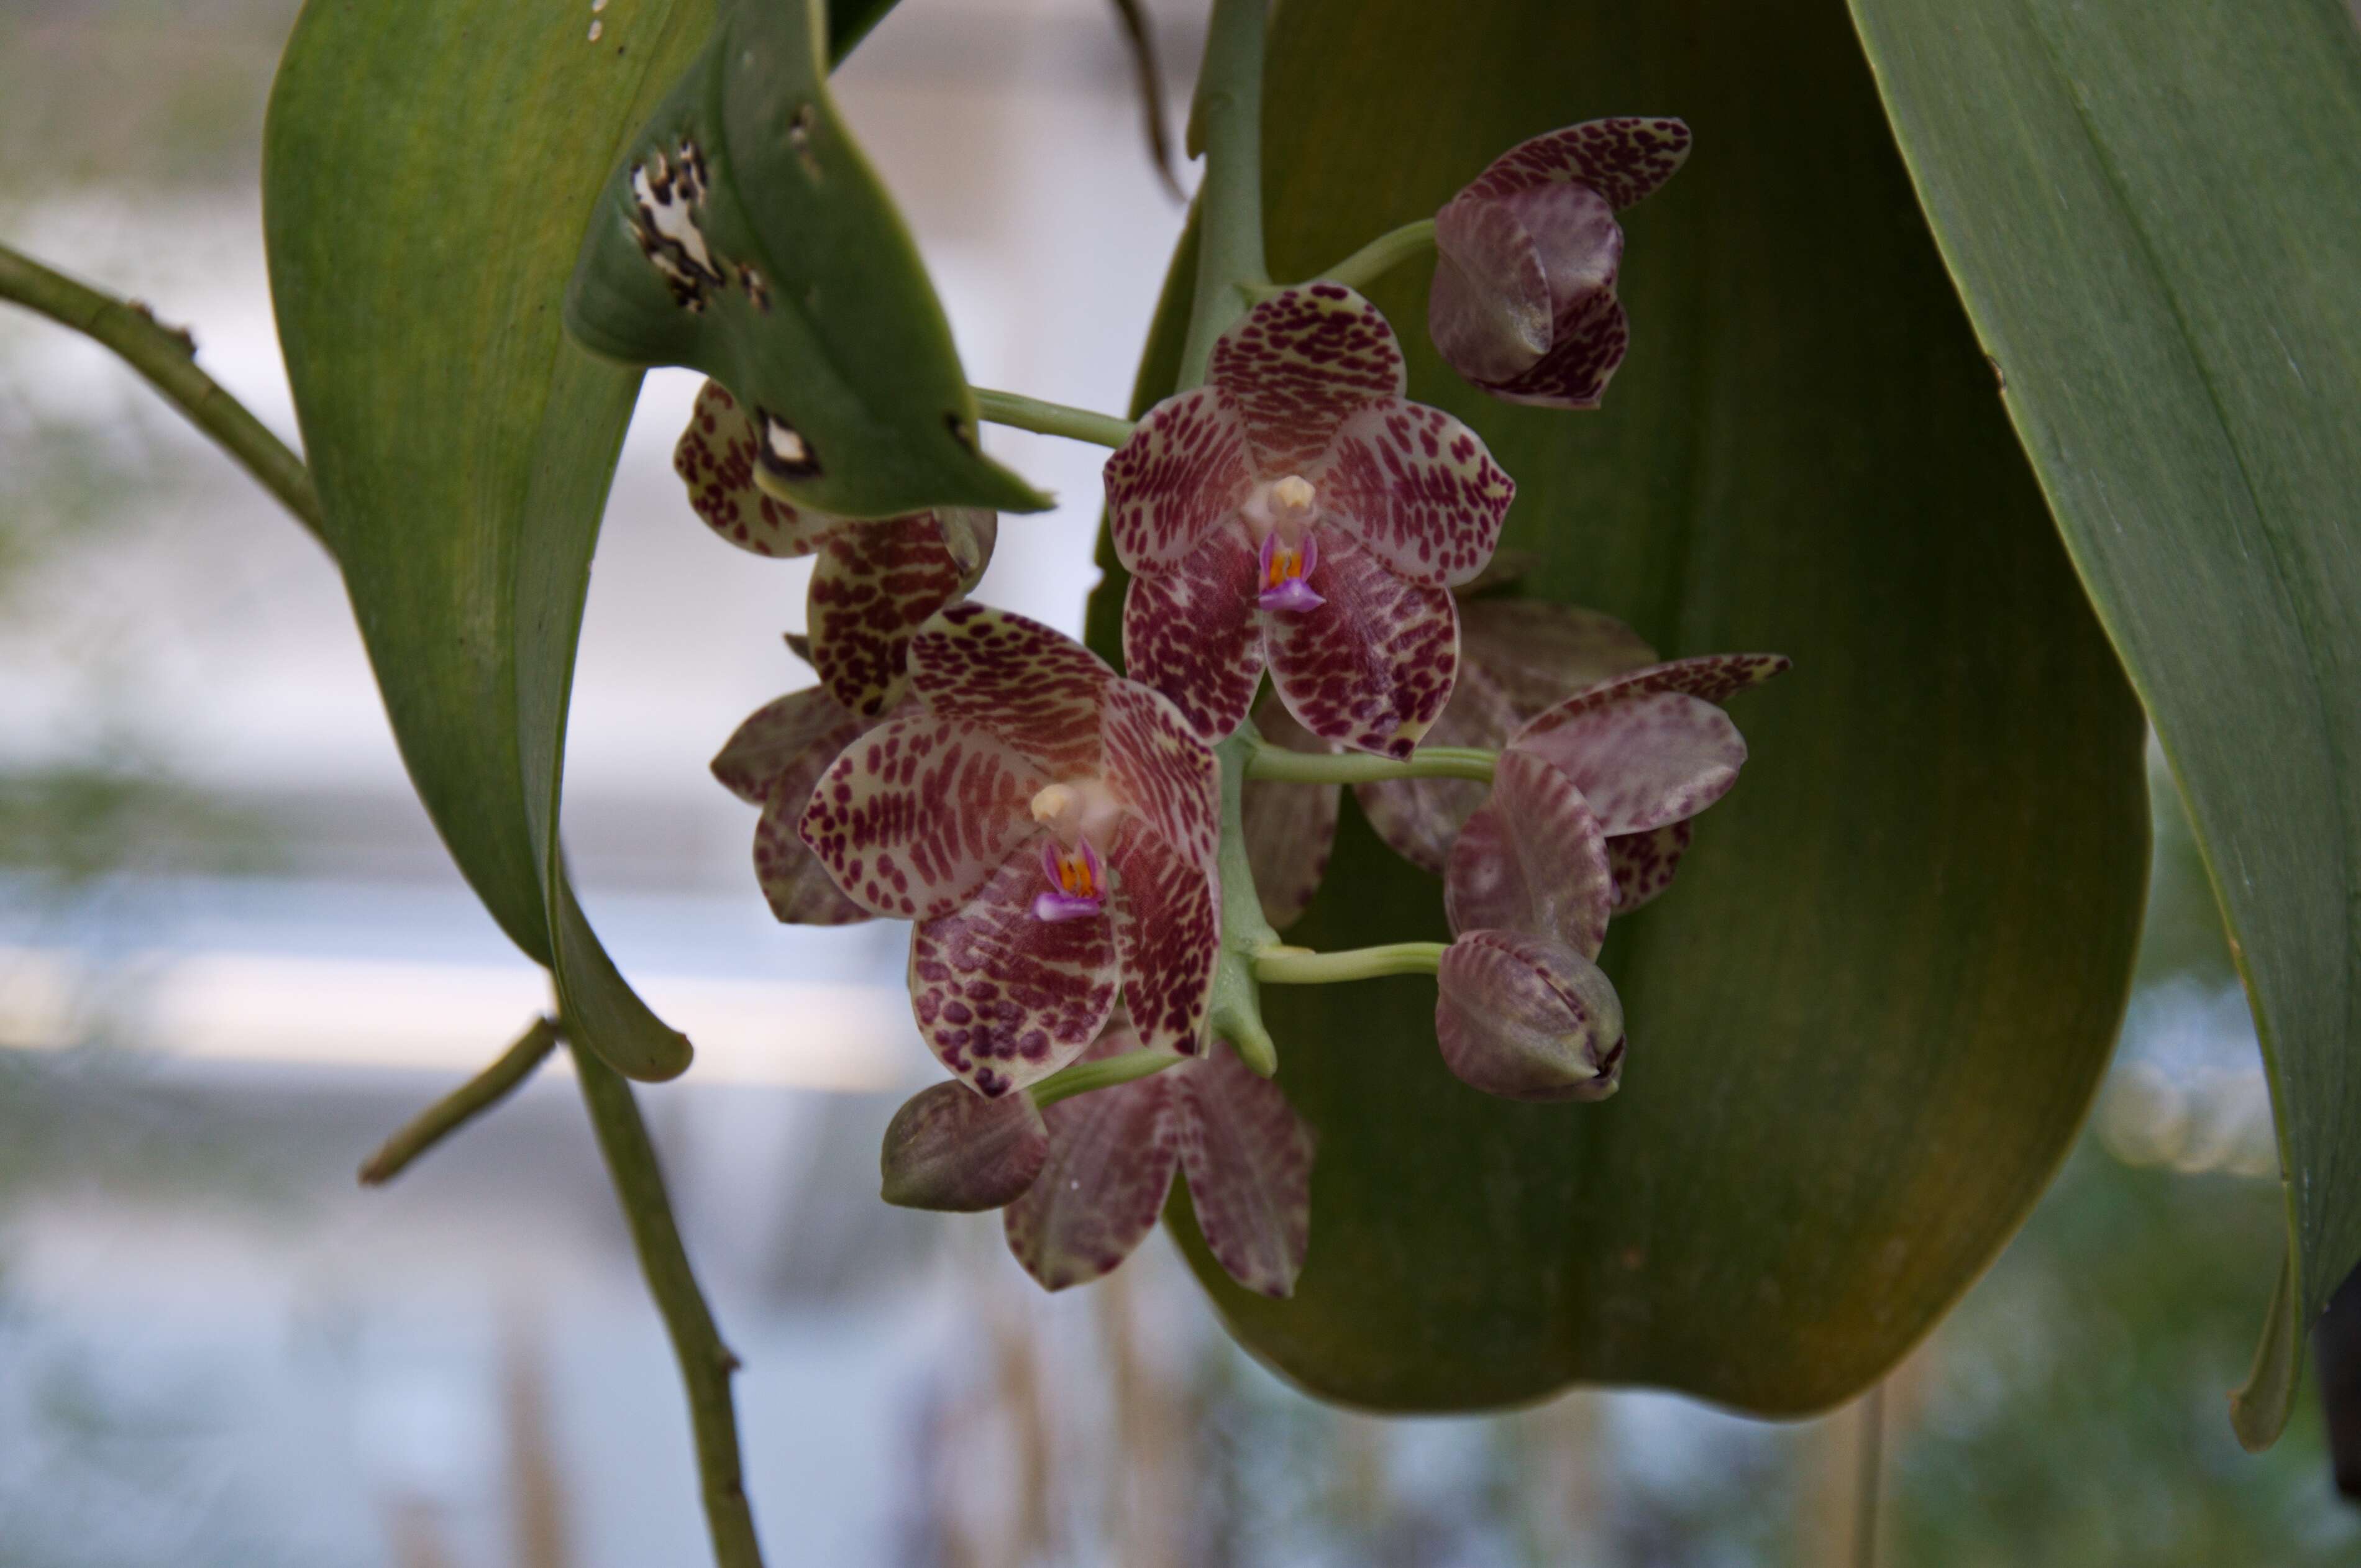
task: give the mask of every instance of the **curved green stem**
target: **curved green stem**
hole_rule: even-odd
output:
[[[972,391],[982,418],[991,422],[1110,447],[1120,447],[1130,438],[1134,422],[1117,417],[997,390],[973,387]]]
[[[1045,1108],[1074,1095],[1133,1081],[1162,1070],[1187,1058],[1164,1051],[1144,1049],[1072,1064],[1035,1083],[1028,1091],[1038,1108]]]
[[[1476,748],[1438,747],[1422,748],[1407,759],[1396,760],[1358,753],[1305,753],[1257,741],[1246,759],[1245,776],[1252,780],[1287,783],[1347,784],[1434,777],[1464,779],[1488,784],[1493,778],[1499,753]]]
[[[1400,264],[1433,250],[1435,222],[1432,217],[1411,222],[1380,236],[1305,282],[1327,280],[1361,291]],[[1276,292],[1278,286],[1273,286],[1260,292]]]
[[[163,327],[146,307],[92,289],[0,245],[0,298],[15,302],[113,350],[273,494],[308,532],[325,544],[318,496],[302,459],[194,363],[194,344],[186,333]]]
[[[1248,719],[1215,750],[1221,771],[1221,834],[1218,851],[1221,946],[1208,1012],[1211,1035],[1228,1041],[1246,1067],[1267,1079],[1278,1071],[1276,1046],[1263,1021],[1253,965],[1255,953],[1279,946],[1279,937],[1264,914],[1246,850],[1243,823],[1243,789],[1247,758],[1263,744]]]
[[[554,1019],[539,1017],[496,1061],[423,1112],[397,1132],[360,1168],[357,1179],[365,1186],[383,1185],[445,1137],[497,1103],[522,1084],[551,1053],[561,1037]]]
[[[1435,973],[1448,945],[1431,941],[1399,943],[1324,953],[1282,948],[1257,953],[1251,961],[1255,980],[1266,984],[1321,984],[1344,982],[1396,974]]]
[[[1214,0],[1189,130],[1189,149],[1204,153],[1206,170],[1197,201],[1201,242],[1195,291],[1177,389],[1185,390],[1202,383],[1213,343],[1247,308],[1245,289],[1268,282],[1263,233],[1260,134],[1267,0]]]

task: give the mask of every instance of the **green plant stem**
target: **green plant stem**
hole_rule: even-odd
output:
[[[577,1047],[573,1052],[586,1105],[631,1232],[637,1256],[675,1350],[688,1398],[704,1505],[718,1568],[761,1568],[762,1557],[744,1486],[730,1378],[741,1364],[722,1341],[696,1280],[675,1224],[659,1164],[628,1081],[593,1053]]]
[[[1164,1051],[1144,1049],[1072,1064],[1035,1083],[1028,1091],[1038,1108],[1045,1108],[1074,1095],[1129,1082],[1157,1073],[1187,1058]]]
[[[1435,777],[1464,779],[1488,784],[1494,777],[1498,754],[1482,749],[1445,747],[1422,748],[1402,761],[1357,753],[1305,753],[1258,741],[1246,759],[1245,777],[1256,781],[1343,784]]]
[[[1267,984],[1319,984],[1345,982],[1396,974],[1435,973],[1448,944],[1434,942],[1404,942],[1324,953],[1298,949],[1279,948],[1256,954],[1251,963],[1255,980]]]
[[[187,334],[162,326],[146,307],[92,289],[0,245],[0,295],[112,349],[272,493],[313,536],[326,544],[317,494],[302,459],[194,363],[194,345]]]
[[[1210,1033],[1228,1041],[1248,1068],[1268,1079],[1277,1072],[1276,1045],[1263,1022],[1254,966],[1256,953],[1279,945],[1278,935],[1265,916],[1246,851],[1243,823],[1243,789],[1247,758],[1262,744],[1249,719],[1214,750],[1220,765],[1220,836],[1217,865],[1220,885],[1220,950],[1209,1007]]]
[[[972,390],[983,418],[991,422],[1109,447],[1120,447],[1130,438],[1134,422],[1117,417],[997,390],[973,387]]]
[[[550,1054],[561,1037],[554,1019],[539,1017],[495,1062],[430,1106],[393,1135],[359,1169],[358,1178],[363,1186],[379,1186],[390,1181],[425,1151],[512,1092]]]
[[[1429,218],[1411,222],[1380,236],[1305,282],[1327,280],[1360,291],[1401,263],[1433,250],[1435,220]],[[1276,286],[1262,291],[1277,292]]]
[[[1247,308],[1245,290],[1268,282],[1263,231],[1260,138],[1267,0],[1213,0],[1205,49],[1189,127],[1190,150],[1202,150],[1207,167],[1197,202],[1201,240],[1196,284],[1177,391],[1202,384],[1213,343]]]

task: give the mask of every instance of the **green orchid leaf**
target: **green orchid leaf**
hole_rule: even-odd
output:
[[[588,212],[614,157],[709,30],[710,7],[695,0],[612,8],[598,20],[466,0],[315,0],[300,17],[275,84],[265,145],[266,234],[279,327],[330,538],[412,781],[470,883],[516,945],[555,971],[569,1028],[622,1072],[664,1078],[687,1066],[689,1044],[652,1014],[615,972],[568,888],[557,832],[564,722],[590,552],[641,375],[597,359],[564,338],[556,309]]]
[[[588,228],[565,302],[568,330],[596,352],[633,364],[691,366],[727,385],[761,427],[756,482],[788,501],[842,516],[883,516],[950,504],[1031,512],[1050,501],[980,452],[976,409],[939,301],[900,216],[838,115],[827,91],[826,16],[818,0],[725,0],[713,38],[615,165]]]
[[[1696,133],[1685,170],[1623,219],[1631,353],[1597,413],[1499,403],[1454,377],[1425,341],[1427,268],[1404,268],[1370,290],[1410,350],[1412,395],[1469,420],[1520,487],[1504,546],[1532,555],[1521,590],[1620,615],[1668,656],[1758,649],[1793,655],[1793,672],[1730,705],[1752,752],[1735,791],[1704,817],[1675,886],[1613,927],[1602,959],[1622,994],[1631,1043],[1620,1093],[1600,1104],[1514,1105],[1466,1088],[1439,1061],[1429,980],[1265,990],[1283,1089],[1319,1132],[1309,1259],[1292,1300],[1250,1296],[1210,1261],[1178,1197],[1171,1221],[1229,1326],[1251,1350],[1312,1391],[1380,1409],[1464,1409],[1535,1399],[1575,1381],[1656,1384],[1769,1415],[1826,1409],[1883,1376],[1981,1272],[2024,1218],[2071,1143],[2104,1065],[2127,993],[2148,854],[2140,713],[2070,568],[1912,195],[1843,8],[1826,0],[1613,8],[1541,0],[1288,0],[1273,24],[1265,200],[1275,275],[1303,278],[1392,225],[1431,214],[1501,150],[1533,134],[1608,114],[1682,115]],[[1349,799],[1323,894],[1288,938],[1324,948],[1444,935],[1438,883],[1381,848]],[[1184,288],[1169,297],[1147,385],[1167,387]],[[1117,582],[1093,618],[1104,648]]]
[[[1852,10],[1919,195],[2076,565],[2139,692],[2181,789],[2247,986],[2278,1121],[2290,1240],[2283,1278],[2254,1284],[2275,1301],[2253,1381],[2233,1406],[2240,1437],[2267,1444],[2285,1422],[2306,1329],[2361,1252],[2361,38],[2341,0],[2197,0],[2163,9],[2128,0],[1852,0]]]

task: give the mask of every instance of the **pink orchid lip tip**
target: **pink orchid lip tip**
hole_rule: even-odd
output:
[[[1326,602],[1324,598],[1312,589],[1300,577],[1288,579],[1280,584],[1262,590],[1257,597],[1257,604],[1261,609],[1285,611],[1307,611],[1320,607]]]
[[[1301,537],[1300,544],[1291,547],[1283,543],[1277,530],[1264,538],[1258,551],[1257,579],[1262,585],[1257,598],[1259,609],[1304,612],[1323,606],[1326,601],[1306,580],[1318,565],[1319,550],[1316,536],[1307,532]]]
[[[1030,909],[1034,918],[1043,923],[1053,924],[1097,916],[1104,912],[1104,900],[1098,896],[1084,896],[1058,892],[1045,891],[1037,896]]]

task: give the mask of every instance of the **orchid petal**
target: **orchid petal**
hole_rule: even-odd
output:
[[[820,686],[792,693],[763,706],[739,726],[709,764],[713,776],[739,798],[758,806],[765,803],[773,780],[809,752],[818,751],[822,768],[865,728]]]
[[[1498,748],[1522,719],[1608,678],[1658,663],[1656,652],[1620,620],[1598,611],[1536,599],[1497,598],[1470,601],[1462,598],[1462,690],[1479,675],[1495,686],[1516,714],[1504,727],[1478,740],[1452,742]]]
[[[989,1098],[1037,1081],[1078,1058],[1096,1037],[1115,1006],[1118,979],[1115,940],[1104,916],[1045,922],[1033,915],[1034,899],[1042,888],[1040,866],[1028,844],[994,870],[967,903],[952,913],[920,921],[913,929],[907,981],[919,1029],[945,1068]]]
[[[698,393],[689,424],[675,447],[674,470],[687,485],[692,507],[717,533],[730,543],[762,556],[786,558],[811,554],[843,521],[829,514],[797,507],[759,490],[754,477],[759,434],[755,425],[720,382],[708,379]]]
[[[1576,950],[1547,939],[1489,930],[1466,932],[1444,952],[1437,972],[1436,1036],[1445,1064],[1455,1076],[1477,1090],[1516,1101],[1602,1100],[1617,1088],[1625,1047],[1621,1004],[1605,973]]]
[[[1442,587],[1471,580],[1482,570],[1495,548],[1516,488],[1472,428],[1443,411],[1395,398],[1363,406],[1341,424],[1316,483],[1323,498],[1331,540],[1348,532],[1407,582]]]
[[[1061,1100],[1043,1111],[1050,1145],[1044,1168],[1028,1190],[1004,1211],[1005,1235],[1013,1255],[1045,1288],[1055,1291],[1100,1278],[1121,1264],[1157,1224],[1180,1158],[1180,1117],[1173,1086],[1170,1070]],[[1137,1037],[1120,1028],[1109,1030],[1087,1055],[1093,1058],[1138,1048]]]
[[[970,1212],[1002,1207],[1025,1194],[1047,1161],[1049,1142],[1044,1118],[1027,1095],[1018,1093],[988,1100],[958,1081],[935,1084],[906,1102],[889,1122],[881,1148],[882,1198],[893,1205],[939,1212]]]
[[[816,747],[774,778],[756,826],[752,855],[757,882],[775,918],[785,924],[827,927],[858,924],[873,917],[870,909],[842,893],[828,868],[800,838],[797,829],[816,785],[834,761],[834,752]],[[846,743],[859,739],[856,729]]]
[[[1688,126],[1677,118],[1620,116],[1592,121],[1537,136],[1502,154],[1463,191],[1463,195],[1506,197],[1552,181],[1570,181],[1598,191],[1616,209],[1629,208],[1658,188],[1683,165],[1692,142]]]
[[[1636,695],[1674,691],[1716,704],[1761,685],[1791,668],[1792,661],[1784,655],[1765,653],[1734,653],[1699,656],[1637,666],[1600,680],[1575,693],[1558,707],[1566,716]]]
[[[1153,407],[1104,466],[1109,536],[1123,565],[1136,574],[1172,565],[1195,549],[1206,534],[1232,516],[1248,495],[1254,477],[1247,460],[1243,421],[1235,405],[1218,388],[1203,387],[1170,398]]]
[[[1318,889],[1330,857],[1340,810],[1341,786],[1247,780],[1242,786],[1242,824],[1246,850],[1265,918],[1276,928],[1284,929],[1303,915]],[[1336,749],[1304,730],[1274,697],[1266,697],[1253,709],[1254,723],[1265,742],[1286,750],[1314,754],[1329,754]]]
[[[1588,801],[1606,833],[1616,836],[1642,832],[1698,814],[1731,788],[1747,754],[1745,742],[1723,711],[1709,702],[1677,692],[1657,692],[1599,704],[1583,704],[1583,698],[1554,707],[1526,725],[1510,741],[1511,749],[1541,756],[1563,772]]]
[[[1172,1071],[1179,1107],[1179,1149],[1196,1223],[1209,1250],[1230,1276],[1245,1288],[1279,1299],[1290,1296],[1307,1253],[1314,1135],[1277,1083],[1253,1073],[1225,1044],[1218,1044],[1202,1061]]]
[[[1100,707],[1105,687],[1117,677],[1104,663],[1071,638],[1036,621],[979,603],[963,602],[943,610],[913,638],[906,656],[913,690],[933,712],[982,725],[1056,777],[1093,773],[1098,770]]]
[[[961,576],[961,592],[972,591],[989,564],[997,540],[997,513],[988,509],[945,507],[932,512],[942,543]]]
[[[1355,749],[1396,758],[1407,756],[1441,713],[1450,696],[1457,661],[1457,621],[1448,590],[1403,581],[1348,532],[1331,536],[1313,577],[1313,586],[1326,602],[1309,612],[1264,615],[1265,638],[1272,679],[1290,712],[1312,734]]]
[[[874,718],[895,703],[906,686],[906,649],[919,627],[965,591],[968,580],[944,543],[942,529],[932,512],[869,522],[847,523],[824,542],[809,584],[807,616],[816,668],[838,702],[853,714]]]
[[[1554,307],[1540,248],[1514,212],[1500,202],[1461,198],[1445,204],[1435,219],[1437,262],[1429,298],[1429,334],[1444,359],[1466,378],[1482,385],[1505,380],[1535,365],[1550,346]]]
[[[1445,883],[1446,912],[1454,933],[1487,928],[1552,939],[1595,959],[1604,939],[1613,902],[1613,882],[1600,825],[1581,793],[1560,771],[1537,756],[1511,751],[1499,758],[1489,800],[1469,818],[1450,851]]]
[[[1111,911],[1115,942],[1120,952],[1124,1001],[1137,1034],[1148,1047],[1194,1056],[1201,1049],[1220,946],[1217,881],[1210,862],[1189,857],[1135,817],[1126,817],[1105,851],[1119,878]]]
[[[1230,399],[1241,418],[1256,477],[1273,479],[1308,468],[1326,448],[1339,425],[1357,409],[1374,400],[1400,398],[1407,385],[1405,365],[1391,327],[1370,302],[1342,284],[1320,282],[1283,290],[1256,305],[1216,341],[1209,359],[1208,382]]]
[[[1398,854],[1440,877],[1444,872],[1450,849],[1466,821],[1488,797],[1486,784],[1465,779],[1431,777],[1356,784],[1355,795],[1373,829]],[[1523,719],[1484,671],[1467,660],[1464,645],[1462,662],[1449,703],[1422,740],[1427,745],[1497,750]],[[1463,619],[1478,606],[1462,606]]]
[[[1155,688],[1171,700],[1198,736],[1212,744],[1234,731],[1253,700],[1265,663],[1264,641],[1256,614],[1257,589],[1255,553],[1238,526],[1226,526],[1205,538],[1188,556],[1169,569],[1135,575],[1126,592],[1124,613],[1125,662],[1128,677]]]
[[[881,915],[923,921],[948,914],[974,894],[1020,839],[1036,831],[1027,808],[1031,799],[1050,779],[1029,757],[983,728],[923,710],[900,713],[871,730],[837,759],[814,790],[797,828],[844,894]]]
[[[1691,821],[1683,820],[1646,832],[1609,838],[1606,842],[1607,856],[1614,880],[1614,915],[1620,916],[1650,902],[1667,888],[1694,836]]]
[[[1104,775],[1130,814],[1183,858],[1202,865],[1213,865],[1220,844],[1219,765],[1206,744],[1194,733],[1178,707],[1159,693],[1133,680],[1118,680],[1107,685],[1103,710]]]
[[[1515,404],[1583,410],[1598,407],[1608,384],[1628,353],[1630,336],[1628,317],[1614,292],[1601,290],[1583,295],[1561,308],[1554,323],[1552,346],[1532,367],[1510,378],[1481,383],[1491,395]]]

